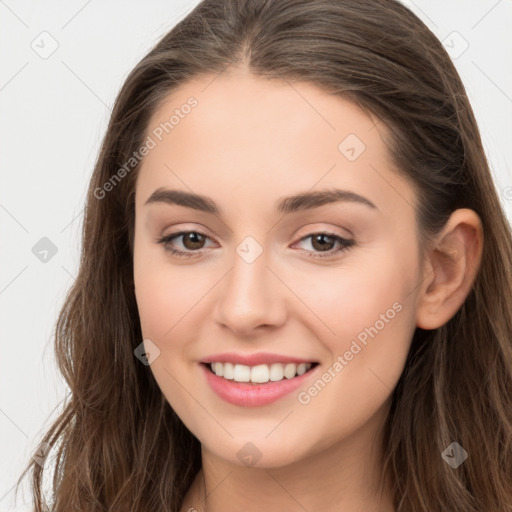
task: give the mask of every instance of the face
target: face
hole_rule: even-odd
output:
[[[268,81],[236,69],[227,74],[197,78],[172,93],[147,125],[148,148],[137,179],[134,260],[135,290],[145,347],[150,354],[150,368],[168,402],[206,450],[238,465],[249,455],[257,466],[277,466],[295,462],[343,442],[370,425],[382,425],[395,386],[403,370],[414,329],[420,269],[414,207],[416,200],[412,186],[394,171],[382,138],[387,129],[347,100],[329,94],[311,84]]]

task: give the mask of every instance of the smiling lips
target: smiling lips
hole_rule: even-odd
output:
[[[302,359],[265,353],[251,355],[219,354],[211,357],[201,362],[207,382],[215,393],[228,402],[235,405],[250,407],[269,404],[288,394],[300,386],[309,375],[313,373],[318,363]]]
[[[253,354],[243,354],[227,353],[211,355],[202,362],[208,365],[212,372],[218,376],[228,380],[233,380],[237,382],[266,383],[270,381],[274,382],[292,378],[302,375],[318,363],[309,360],[283,355],[261,352]]]

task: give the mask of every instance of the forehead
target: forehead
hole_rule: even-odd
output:
[[[243,70],[234,70],[220,75],[205,75],[184,84],[167,96],[149,122],[146,133],[154,142],[154,148],[144,157],[137,183],[137,204],[141,205],[156,188],[166,186],[208,195],[216,195],[236,203],[236,196],[247,206],[254,200],[264,198],[273,201],[286,194],[317,188],[340,187],[370,196],[383,206],[392,207],[399,195],[411,207],[414,200],[412,189],[394,172],[382,135],[388,133],[385,125],[376,118],[366,114],[357,106],[342,96],[335,96],[310,83],[267,79],[255,76]]]

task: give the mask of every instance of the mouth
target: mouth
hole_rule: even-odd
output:
[[[282,363],[262,364],[251,366],[226,362],[211,362],[209,363],[202,363],[210,372],[227,381],[259,385],[271,382],[279,382],[285,380],[290,380],[303,375],[310,371],[318,365],[318,362],[300,363],[301,364],[292,363],[280,364]]]
[[[226,362],[202,362],[198,365],[202,368],[206,383],[214,393],[224,401],[236,406],[247,407],[261,407],[272,403],[286,396],[293,396],[293,392],[311,380],[320,368],[319,363],[315,362],[301,363],[283,363],[261,364],[250,366]]]

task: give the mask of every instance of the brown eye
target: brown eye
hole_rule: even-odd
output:
[[[201,249],[203,247],[206,237],[200,233],[196,232],[187,232],[186,234],[182,234],[183,240],[182,238],[183,244],[186,249],[193,250]]]
[[[210,238],[202,233],[194,231],[183,231],[163,237],[156,242],[162,244],[165,250],[179,257],[190,257],[199,255],[204,247],[205,241]],[[181,239],[181,241],[177,249],[176,245]]]
[[[334,237],[330,236],[326,234],[314,234],[316,235],[311,235],[312,239],[312,246],[316,249],[320,251],[327,251],[333,248],[335,241]]]
[[[302,238],[299,242],[303,243],[309,240],[312,250],[306,250],[310,253],[309,256],[315,258],[329,257],[341,252],[349,249],[356,242],[353,240],[347,240],[333,233],[315,233]],[[336,243],[339,246],[336,248]]]

